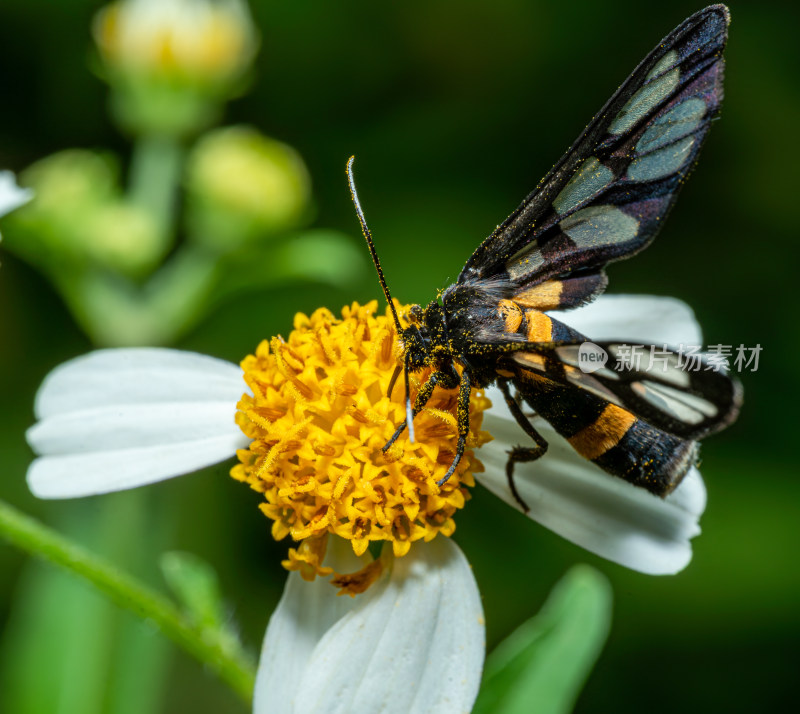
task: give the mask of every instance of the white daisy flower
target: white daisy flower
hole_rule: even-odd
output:
[[[57,367],[46,379],[35,400],[38,423],[27,432],[30,444],[39,455],[28,472],[28,484],[35,495],[49,499],[82,496],[135,487],[190,472],[238,454],[232,475],[264,495],[262,510],[273,522],[273,536],[301,541],[283,564],[291,570],[282,599],[270,621],[259,666],[255,699],[255,712],[345,712],[385,704],[384,712],[469,711],[477,693],[484,655],[484,625],[478,589],[466,559],[449,536],[455,528],[453,516],[464,505],[473,477],[516,508],[505,477],[506,450],[527,439],[494,391],[473,394],[470,447],[453,477],[439,490],[434,484],[451,463],[455,429],[452,393],[441,391],[415,420],[417,442],[401,439],[382,457],[379,449],[405,414],[400,385],[392,402],[386,395],[399,354],[392,321],[387,316],[373,316],[375,304],[346,308],[340,321],[325,310],[297,318],[289,340],[275,339],[242,362],[249,391],[242,396],[241,368],[211,357],[165,349],[100,350]],[[608,474],[582,458],[545,425],[538,424],[551,446],[537,462],[518,465],[514,481],[534,520],[598,555],[647,574],[675,573],[687,565],[705,502],[703,482],[694,468],[674,492],[662,500]],[[675,299],[619,296],[599,298],[593,305],[569,312],[566,322],[590,337],[661,343],[700,343],[699,330],[690,309]],[[370,561],[368,547],[374,540],[392,544],[377,561]],[[356,598],[338,597],[325,578],[333,572],[332,582]],[[482,422],[495,438],[479,430]]]

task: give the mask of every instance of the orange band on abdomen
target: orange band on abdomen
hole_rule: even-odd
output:
[[[584,428],[567,440],[579,454],[590,460],[598,458],[617,445],[637,419],[633,414],[613,404],[608,404],[595,422]]]

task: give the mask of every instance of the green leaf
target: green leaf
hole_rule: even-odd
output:
[[[610,586],[603,574],[582,564],[571,569],[553,589],[541,611],[518,628],[495,649],[487,659],[482,687],[473,714],[561,714],[571,711],[579,693],[607,638],[611,619],[612,595]]]
[[[225,279],[219,287],[217,296],[248,290],[259,289],[304,281],[318,282],[344,288],[350,287],[363,271],[365,264],[364,250],[350,237],[337,231],[325,229],[314,229],[282,236],[281,240],[264,246],[256,246],[240,254],[228,256],[229,265],[225,266]]]
[[[275,249],[271,259],[272,275],[275,282],[301,280],[318,281],[340,287],[350,287],[364,267],[364,252],[348,236],[332,230],[316,229],[291,237]]]
[[[220,628],[224,619],[224,607],[216,571],[207,563],[197,556],[186,552],[171,551],[162,555],[160,563],[162,572],[168,585],[188,614],[197,625],[204,627]]]
[[[194,554],[184,552],[172,551],[162,555],[160,565],[166,581],[184,609],[186,617],[207,636],[213,633],[213,639],[217,644],[222,655],[238,658],[243,660],[247,657],[234,624],[227,616],[216,571],[212,566]]]

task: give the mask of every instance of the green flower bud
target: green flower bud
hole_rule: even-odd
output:
[[[209,132],[197,143],[189,159],[187,170],[187,183],[190,230],[192,237],[223,251],[234,249],[243,244],[256,241],[280,231],[297,226],[308,209],[310,194],[310,178],[300,155],[287,145],[265,136],[253,128],[240,126]]]
[[[68,220],[69,216],[82,213],[87,207],[108,200],[114,195],[118,172],[116,164],[110,155],[83,150],[65,150],[47,157],[35,163],[23,172],[21,176],[23,182],[35,191],[35,199],[27,210],[38,213],[59,221]]]
[[[157,266],[162,250],[162,243],[159,238],[158,228],[153,217],[149,213],[137,206],[121,201],[114,201],[96,207],[93,211],[87,213],[81,232],[83,246],[88,256],[95,262],[132,276],[142,276]]]
[[[56,267],[61,256],[80,262],[92,263],[135,276],[140,275],[154,266],[161,256],[162,248],[154,218],[141,208],[124,202],[121,198],[117,184],[117,166],[110,157],[84,150],[68,150],[50,156],[32,165],[20,176],[33,190],[35,198],[18,212],[18,220],[24,225],[28,248],[41,247],[39,251],[30,251],[33,257],[40,257],[42,262]]]

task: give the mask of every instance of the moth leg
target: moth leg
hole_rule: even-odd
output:
[[[517,463],[525,463],[534,461],[542,457],[547,449],[547,443],[542,440],[544,446],[538,445],[535,447],[513,447],[509,452],[509,457],[506,466],[506,474],[509,487],[514,498],[526,514],[530,512],[530,508],[520,495],[516,487],[514,479],[514,468]]]
[[[457,407],[458,441],[454,460],[443,478],[437,481],[437,485],[441,486],[448,481],[451,476],[455,471],[462,457],[464,452],[469,431],[469,415],[471,384],[471,373],[469,369],[465,367],[462,373],[459,391]]]
[[[535,443],[536,447],[514,447],[509,453],[509,458],[506,465],[506,473],[509,487],[514,498],[526,513],[530,512],[530,507],[521,497],[516,487],[513,476],[515,464],[535,461],[543,456],[547,451],[548,443],[536,430],[522,411],[518,403],[512,396],[508,387],[507,380],[498,379],[497,384],[503,394],[508,407],[517,422]]]
[[[448,375],[441,371],[433,371],[418,392],[415,401],[412,412],[412,418],[418,414],[425,406],[431,397],[436,386],[443,380],[446,384]],[[395,431],[390,439],[382,448],[382,452],[386,452],[395,442],[407,427],[407,419],[404,419]]]
[[[548,445],[544,439],[536,430],[531,423],[529,419],[522,411],[518,403],[512,396],[508,387],[508,380],[504,379],[497,379],[497,384],[501,391],[512,415],[520,426],[538,445],[546,451]]]

